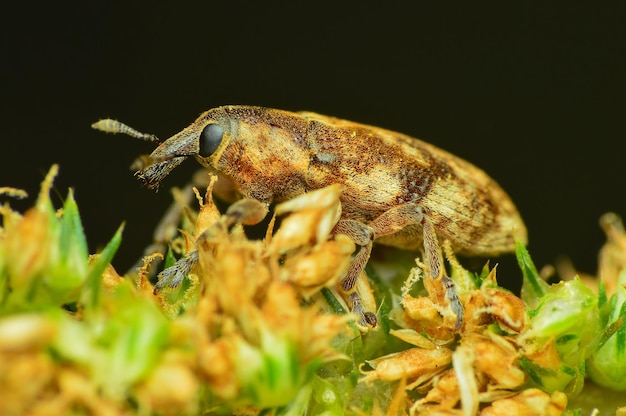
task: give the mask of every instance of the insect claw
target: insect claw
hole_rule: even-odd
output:
[[[366,323],[373,328],[376,328],[378,321],[376,314],[368,311],[363,314],[363,317]]]
[[[461,303],[457,292],[455,282],[449,277],[443,274],[442,279],[442,283],[446,291],[446,296],[450,302],[450,307],[452,311],[457,317],[456,324],[455,322],[454,330],[457,331],[462,327],[464,318],[464,309]]]
[[[356,292],[352,292],[349,298],[351,305],[352,314],[353,313],[359,316],[358,324],[364,327],[368,327],[376,328],[378,320],[376,315],[372,312],[366,311],[362,303],[360,295]]]
[[[174,265],[163,270],[158,276],[158,280],[154,287],[153,293],[156,294],[161,290],[166,287],[174,288],[180,285],[183,280],[189,273],[194,266],[198,263],[199,259],[197,249],[189,252],[186,256],[178,260]]]

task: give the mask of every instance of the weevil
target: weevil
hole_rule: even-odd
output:
[[[469,255],[495,255],[514,250],[515,239],[526,242],[526,228],[513,202],[503,189],[481,169],[433,145],[397,132],[309,112],[294,112],[251,106],[219,106],[202,113],[191,125],[160,144],[150,155],[139,160],[136,175],[149,188],[155,189],[170,172],[187,158],[193,156],[203,166],[229,181],[242,197],[255,199],[269,206],[272,201],[289,199],[303,193],[337,183],[342,185],[342,213],[334,232],[348,235],[360,247],[340,285],[345,294],[351,292],[359,275],[369,259],[374,242],[406,249],[422,250],[432,279],[441,279],[456,318],[456,330],[462,326],[463,308],[459,300],[454,283],[446,274],[442,264],[440,242],[448,239],[455,253]],[[161,276],[160,287],[180,283],[169,274]],[[373,319],[371,312],[363,317],[368,322]]]

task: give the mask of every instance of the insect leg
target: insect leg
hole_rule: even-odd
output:
[[[421,223],[423,231],[424,249],[424,255],[431,272],[431,278],[436,279],[440,279],[444,288],[452,310],[457,318],[454,329],[459,330],[463,324],[464,314],[464,310],[459,298],[454,281],[448,276],[445,273],[442,265],[441,250],[435,231],[434,227],[428,218],[424,216]]]
[[[430,270],[430,275],[431,279],[437,280],[441,279],[441,284],[445,290],[445,295],[449,301],[451,309],[457,318],[455,326],[455,330],[459,330],[463,322],[464,311],[458,295],[454,281],[446,275],[443,265],[440,245],[433,225],[423,208],[417,204],[405,204],[393,208],[385,212],[378,217],[369,225],[374,231],[375,236],[391,235],[412,224],[418,224],[422,227],[424,252],[425,261]]]
[[[354,288],[356,280],[361,272],[365,267],[370,256],[372,248],[374,236],[374,232],[371,227],[354,220],[340,220],[335,227],[333,231],[334,234],[344,234],[350,237],[360,247],[359,251],[353,259],[347,274],[341,282],[341,287],[343,291],[348,292]]]
[[[187,185],[182,189],[175,193],[175,199],[157,225],[153,234],[153,243],[144,249],[142,258],[138,259],[135,263],[125,274],[131,274],[141,267],[143,263],[143,258],[157,252],[165,255],[169,243],[175,237],[183,212],[183,207],[188,205],[191,201],[193,197],[192,185]],[[161,262],[158,259],[150,263],[148,276],[150,279],[156,274],[156,270]]]
[[[218,220],[207,227],[197,238],[195,244],[197,246],[201,244],[207,244],[211,245],[215,241],[221,240],[226,236],[233,225],[238,224],[254,225],[260,222],[266,215],[268,211],[267,205],[252,199],[241,199],[229,207],[225,213]],[[155,286],[154,292],[156,293],[166,287],[172,288],[177,287],[196,265],[199,261],[199,255],[197,250],[192,250],[185,256],[180,259],[172,266],[164,270],[157,276],[158,280]]]
[[[374,235],[373,231],[369,226],[354,220],[340,220],[334,228],[333,234],[344,234],[350,237],[360,248],[358,252],[353,259],[347,272],[340,284],[341,288],[344,293],[349,293],[349,300],[351,311],[359,316],[359,325],[365,326],[376,327],[377,323],[376,313],[367,311],[362,302],[361,296],[357,293],[358,289],[354,291],[359,275],[364,268],[370,256],[372,248]]]

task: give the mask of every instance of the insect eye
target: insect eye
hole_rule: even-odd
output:
[[[223,130],[221,126],[214,123],[212,123],[205,126],[200,135],[199,140],[199,155],[202,157],[208,157],[212,155],[217,149],[221,143],[223,135]]]

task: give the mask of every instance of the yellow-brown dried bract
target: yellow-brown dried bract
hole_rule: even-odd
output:
[[[413,387],[425,383],[437,374],[442,372],[449,366],[452,355],[452,351],[445,347],[437,347],[432,349],[412,348],[375,359],[366,361],[375,369],[368,371],[362,371],[365,375],[360,381],[369,383],[375,380],[388,381],[393,381],[405,378],[410,382]]]
[[[456,259],[451,250],[445,250],[452,276],[460,283],[459,299],[465,312],[465,319],[458,334],[445,321],[445,314],[433,299],[446,293],[439,279],[425,280],[423,285],[428,289],[428,295],[418,296],[412,294],[412,287],[425,273],[427,266],[419,263],[411,271],[403,286],[400,306],[391,312],[390,316],[402,329],[389,331],[395,336],[406,342],[425,348],[432,348],[436,345],[454,349],[451,355],[451,363],[443,371],[418,385],[414,383],[407,385],[407,389],[412,389],[426,395],[411,402],[410,415],[446,415],[503,414],[558,414],[563,411],[566,401],[562,393],[555,392],[551,396],[538,390],[527,389],[528,376],[520,364],[521,359],[529,359],[539,366],[556,371],[561,362],[553,343],[541,351],[530,350],[523,338],[528,331],[527,307],[520,298],[497,285],[495,268],[490,271],[485,270],[478,276],[469,274]],[[378,367],[388,359],[391,370],[387,370],[391,375],[396,367],[396,355],[377,358]],[[420,361],[416,361],[405,366],[420,366]],[[498,413],[508,408],[508,413]]]
[[[567,396],[561,392],[555,392],[551,395],[538,389],[528,389],[512,397],[495,401],[491,406],[481,411],[480,416],[507,416],[511,415],[528,416],[559,416],[566,410],[567,402]]]
[[[222,338],[211,343],[207,342],[199,351],[199,366],[202,377],[206,379],[214,393],[219,397],[226,399],[234,399],[239,392],[239,388],[236,375],[233,370],[235,364],[231,352],[232,346],[227,337]]]
[[[343,272],[347,267],[355,247],[354,243],[346,236],[339,235],[335,240],[329,241],[313,248],[310,252],[300,256],[296,256],[285,261],[286,278],[292,281],[302,289],[303,294],[310,296],[318,291],[320,287],[331,287],[336,285]]]
[[[492,317],[503,327],[507,328],[509,331],[520,332],[527,328],[528,322],[528,318],[526,310],[526,306],[520,298],[502,288],[496,287],[484,287],[481,291],[487,305],[487,310]]]
[[[323,219],[331,206],[339,205],[337,187],[331,187],[305,195],[282,210],[285,219],[274,235],[268,230],[265,240],[249,240],[241,231],[240,225],[267,208],[254,199],[243,199],[230,206],[223,215],[217,215],[209,195],[198,199],[201,211],[196,216],[189,210],[191,219],[195,217],[195,229],[187,230],[190,253],[173,267],[175,273],[182,270],[189,273],[194,283],[184,295],[198,297],[183,321],[177,320],[176,333],[171,339],[185,344],[191,340],[198,352],[194,368],[199,378],[207,384],[212,395],[220,400],[236,402],[257,381],[255,374],[265,371],[278,371],[279,363],[272,363],[269,370],[263,364],[263,355],[281,355],[280,359],[299,366],[316,368],[320,361],[344,358],[329,345],[333,337],[347,328],[347,316],[320,314],[320,307],[312,301],[307,305],[302,302],[307,293],[319,291],[320,287],[334,283],[333,276],[344,273],[355,245],[348,237],[339,235],[331,237],[330,232],[338,216],[330,214],[330,222]],[[177,365],[167,365],[155,374],[156,379],[141,386],[142,399],[147,403],[180,408],[184,394],[174,394],[165,405],[152,396],[158,376],[179,373],[192,390],[197,387]],[[291,216],[301,220],[306,227],[299,229],[306,238],[294,234],[289,225]],[[176,303],[167,310],[167,290],[157,294],[168,314],[173,315],[180,309]],[[283,347],[285,342],[290,349],[285,357],[274,349]],[[312,259],[319,260],[314,268],[302,269]],[[297,370],[291,367],[289,377],[301,377]],[[327,204],[317,205],[326,198]],[[316,221],[307,220],[309,216],[315,217]],[[320,230],[319,224],[329,223]],[[288,230],[281,230],[286,223]]]
[[[137,387],[137,392],[138,400],[144,408],[153,409],[159,409],[159,412],[172,415],[184,413],[194,413],[196,405],[194,400],[199,393],[199,381],[187,362],[182,358],[172,355],[166,358],[151,372],[150,376]],[[167,390],[167,394],[162,393]]]
[[[607,237],[607,241],[600,251],[599,257],[598,274],[606,288],[606,292],[608,297],[615,293],[619,278],[618,279],[619,272],[626,267],[626,232],[621,218],[616,213],[605,213],[600,220],[600,224],[604,231]],[[598,285],[594,283],[589,286],[595,290]]]
[[[454,369],[450,369],[438,378],[433,384],[433,388],[430,389],[425,397],[419,402],[426,403],[438,403],[439,408],[451,409],[456,406],[460,398],[460,393],[458,380]]]
[[[51,251],[48,246],[52,244],[52,238],[50,228],[48,225],[49,218],[46,212],[33,208],[26,212],[21,220],[13,224],[7,224],[5,229],[4,242],[5,258],[8,259],[6,266],[10,274],[16,276],[21,276],[23,281],[28,281],[30,277],[41,273],[48,263],[48,257]]]
[[[40,315],[32,313],[23,314],[0,318],[0,353],[11,352],[23,352],[37,349],[49,343],[56,333],[56,329],[52,321]]]
[[[205,194],[204,199],[200,194],[198,190],[194,188],[193,190],[200,207],[195,223],[194,234],[194,238],[196,239],[210,227],[218,221],[221,215],[212,200],[212,191],[217,179],[216,175],[211,175]]]
[[[432,299],[428,297],[420,297],[416,298],[408,296],[403,298],[404,314],[404,319],[407,325],[419,332],[424,332],[434,339],[440,340],[451,341],[454,337],[454,332],[452,328],[443,324],[443,319],[439,312],[439,309]]]
[[[23,199],[27,197],[28,196],[27,192],[21,189],[10,187],[0,187],[0,195],[3,196],[7,196],[19,199]]]
[[[465,414],[477,414],[481,403],[491,403],[513,395],[515,390],[521,388],[527,380],[525,374],[517,364],[518,352],[515,345],[510,341],[503,337],[493,334],[486,336],[474,334],[462,338],[461,344],[452,354],[453,368],[448,370],[433,381],[434,386],[425,397],[415,402],[411,409],[413,414],[418,414],[445,411],[453,411],[460,401]]]
[[[474,335],[468,338],[464,338],[462,342],[470,345],[476,356],[475,366],[476,370],[483,372],[494,382],[490,388],[493,389],[512,389],[520,387],[526,380],[525,374],[517,364],[519,354],[515,346],[504,338],[496,335],[490,337],[486,337]]]
[[[0,362],[0,414],[7,415],[40,414],[62,414],[66,409],[65,402],[57,399],[60,394],[56,384],[57,369],[54,361],[44,350],[25,350],[9,354],[3,353]],[[50,408],[57,411],[45,413]],[[54,406],[51,402],[56,402],[58,406]]]

